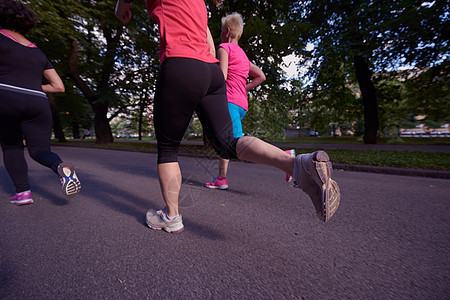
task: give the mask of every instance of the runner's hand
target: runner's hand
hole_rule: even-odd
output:
[[[128,23],[131,19],[132,14],[131,13],[130,6],[131,8],[131,3],[125,3],[124,0],[118,0],[115,9],[115,13],[116,17],[124,23]]]

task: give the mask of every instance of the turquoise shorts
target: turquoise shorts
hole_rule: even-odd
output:
[[[241,120],[243,119],[247,112],[246,110],[241,107],[237,105],[232,103],[228,103],[228,107],[230,116],[232,121],[233,133],[234,138],[239,138],[243,136],[243,132]]]

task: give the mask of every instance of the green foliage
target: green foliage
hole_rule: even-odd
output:
[[[397,135],[399,127],[402,125],[402,121],[409,116],[406,101],[406,93],[404,83],[397,79],[381,75],[373,81],[377,89],[377,95],[379,108],[380,128],[382,131],[391,135]]]
[[[448,32],[448,19],[449,3],[444,1],[424,2],[410,0],[396,1],[347,1],[316,0],[304,2],[294,0],[292,13],[296,20],[309,24],[309,30],[300,30],[299,38],[316,46],[307,57],[311,66],[308,77],[313,79],[313,84],[306,90],[311,106],[310,111],[312,123],[319,127],[328,122],[340,124],[345,120],[360,119],[360,113],[363,108],[361,103],[357,105],[348,92],[357,87],[353,59],[357,55],[364,58],[373,72],[386,73],[402,65],[413,65],[419,67],[431,66],[442,60],[449,49]],[[382,97],[380,101],[381,118],[380,123],[382,127],[397,124],[399,119],[404,116],[406,106],[412,103],[404,100],[405,91],[403,86],[398,92],[392,82],[386,80],[377,82],[377,96]],[[427,114],[434,114],[439,110],[421,102],[416,108]],[[422,91],[416,97],[424,98]],[[298,53],[305,54],[301,47]],[[447,100],[444,96],[438,99]]]
[[[236,11],[242,14],[245,22],[244,33],[239,43],[253,63],[261,67],[268,79],[262,86],[250,92],[250,110],[244,121],[244,131],[267,138],[282,136],[283,131],[289,125],[312,128],[322,132],[331,126],[361,126],[363,107],[353,65],[354,55],[364,56],[374,74],[387,74],[400,65],[409,65],[426,70],[416,78],[410,78],[405,82],[379,75],[375,78],[380,114],[380,127],[391,129],[403,124],[409,117],[419,113],[427,115],[427,122],[449,122],[448,97],[449,66],[444,61],[449,52],[448,2],[442,1],[427,2],[410,0],[394,1],[334,1],[329,0],[299,1],[278,0],[274,1],[247,1],[225,0],[220,7],[209,6],[210,16],[209,25],[217,46],[220,42],[220,19],[226,14]],[[132,9],[133,18],[129,24],[124,25],[114,17],[115,0],[21,0],[37,13],[40,19],[38,26],[28,37],[39,46],[52,62],[65,83],[67,92],[55,98],[65,126],[78,122],[87,128],[94,115],[99,114],[97,104],[105,104],[100,111],[107,123],[111,116],[137,108],[142,100],[151,106],[159,67],[158,55],[158,30],[147,14],[144,1],[134,1]],[[301,59],[299,67],[310,66],[306,79],[313,81],[311,85],[302,86],[308,80],[288,81],[282,70],[283,57],[296,53]],[[77,67],[80,77],[92,93],[92,99],[87,99],[86,94],[69,76],[67,61],[71,52],[71,40],[77,41],[79,51]],[[316,45],[313,51],[304,50],[307,43]]]
[[[110,122],[112,131],[115,136],[121,136],[123,135],[127,137],[131,134],[138,134],[138,120],[139,116],[138,112],[130,112],[130,115],[126,117],[118,117],[114,119]],[[143,119],[142,130],[141,132],[143,136],[154,136],[154,130],[153,126],[150,121],[149,115],[144,114]]]
[[[312,25],[312,30],[307,32],[305,37],[319,45],[316,50],[320,57],[339,57],[344,61],[350,61],[354,55],[360,55],[368,59],[374,71],[383,71],[397,67],[398,63],[420,66],[428,66],[440,60],[449,49],[448,36],[448,20],[446,16],[450,8],[450,4],[443,1],[427,2],[410,0],[396,1],[345,1],[316,0],[308,1],[306,7],[299,13],[305,13],[307,22]],[[297,5],[301,7],[301,1],[296,1]]]
[[[450,84],[450,63],[447,61],[440,65],[432,67],[423,72],[416,77],[406,82],[407,96],[407,104],[410,113],[422,114],[426,115],[428,119],[437,122],[450,122],[450,92],[449,88]]]
[[[83,0],[70,0],[66,1],[58,0],[35,0],[23,2],[36,12],[40,20],[37,28],[31,32],[30,39],[35,41],[52,62],[66,84],[66,94],[57,97],[58,109],[64,114],[72,118],[69,123],[76,122],[82,122],[93,119],[84,115],[87,113],[95,116],[101,122],[108,122],[107,113],[115,115],[119,112],[137,106],[141,98],[145,99],[149,104],[154,92],[154,84],[159,65],[157,54],[158,44],[157,40],[158,32],[154,25],[150,20],[146,11],[144,1],[136,1],[132,8],[133,18],[131,22],[125,26],[114,17],[115,0],[101,0],[97,1]],[[73,40],[77,43],[79,51],[76,64],[77,77],[85,84],[84,88],[74,79],[74,75],[69,76],[68,59],[73,50],[71,46]],[[93,108],[86,110],[86,102]],[[81,94],[86,99],[81,101]],[[78,105],[73,103],[79,101]]]
[[[186,140],[189,139],[193,139],[198,138],[203,135],[203,128],[200,121],[197,116],[195,112],[193,117],[192,117],[188,127],[185,133],[183,138]]]

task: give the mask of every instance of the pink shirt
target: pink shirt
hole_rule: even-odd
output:
[[[147,10],[150,17],[158,23],[160,36],[160,63],[170,57],[179,57],[197,59],[209,63],[217,63],[218,61],[210,52],[210,48],[207,42],[207,9],[204,0],[191,0],[187,1],[173,0],[147,0],[146,3]]]
[[[235,104],[239,106],[248,111],[248,104],[246,86],[247,82],[247,78],[249,74],[250,62],[247,56],[242,48],[238,45],[234,43],[223,43],[218,46],[223,48],[228,54],[228,67],[226,83],[227,87],[227,94],[228,102]]]

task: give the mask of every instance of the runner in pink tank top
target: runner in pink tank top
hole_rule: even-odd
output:
[[[224,42],[219,45],[219,57],[223,66],[222,70],[226,69],[224,64],[228,63],[226,73],[226,81],[228,102],[235,104],[247,111],[248,111],[247,91],[246,87],[251,63],[243,49],[236,42],[230,41],[232,42]],[[255,66],[255,70],[257,70],[253,76],[256,76],[257,80],[262,82],[265,78],[264,74],[259,68]],[[224,37],[227,39],[231,39],[231,33]]]
[[[232,122],[234,138],[239,138],[243,136],[242,121],[248,110],[248,106],[247,91],[261,84],[266,78],[262,70],[254,64],[250,62],[245,52],[238,44],[243,31],[244,23],[241,15],[237,13],[233,13],[222,18],[222,27],[221,38],[222,42],[219,46],[218,55],[219,53],[220,66],[226,80],[228,105],[229,112]],[[219,168],[218,175],[210,182],[205,183],[205,187],[213,189],[228,189],[227,173],[229,163],[228,159],[219,158]],[[252,81],[247,84],[247,79],[249,75],[253,77]]]

